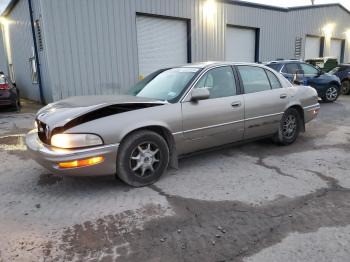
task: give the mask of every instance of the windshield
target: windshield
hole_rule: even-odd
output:
[[[139,82],[132,88],[128,92],[128,94],[140,97],[151,98],[171,102],[175,102],[178,98],[185,90],[188,85],[194,77],[199,70],[198,68],[172,68],[174,69],[160,70],[148,76],[144,79]]]

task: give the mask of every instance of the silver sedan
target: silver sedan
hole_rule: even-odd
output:
[[[169,166],[177,168],[178,158],[192,152],[242,141],[247,141],[259,138],[270,137],[279,145],[288,145],[293,143],[301,132],[305,132],[305,124],[315,118],[320,108],[316,91],[310,87],[292,85],[282,75],[262,65],[229,63],[201,63],[160,70],[143,79],[124,95],[114,96],[99,96],[73,97],[47,105],[36,114],[36,128],[29,133],[26,138],[27,147],[35,160],[54,174],[75,176],[116,174],[122,180],[131,186],[144,186],[156,182]]]

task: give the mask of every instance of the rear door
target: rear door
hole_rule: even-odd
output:
[[[272,134],[278,131],[279,125],[286,106],[289,100],[288,90],[282,87],[282,85],[276,75],[270,70],[255,66],[237,66],[240,77],[241,83],[244,89],[245,117],[245,125],[244,139],[248,139]]]
[[[194,88],[208,88],[210,93],[210,98],[196,102],[190,101],[190,94],[182,104],[183,126],[184,136],[189,146],[189,151],[207,148],[232,142],[242,139],[244,130],[244,104],[243,97],[237,90],[237,86],[235,75],[231,66],[223,66],[211,69],[202,76],[196,84]]]

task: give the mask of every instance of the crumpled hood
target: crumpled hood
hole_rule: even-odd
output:
[[[44,107],[38,111],[37,115],[37,119],[42,122],[48,125],[51,130],[57,127],[62,127],[69,122],[79,117],[94,111],[116,105],[116,106],[121,105],[125,107],[129,105],[137,105],[136,109],[142,108],[142,105],[162,105],[167,103],[167,102],[146,98],[124,95],[118,96],[82,96],[72,97],[56,102],[50,104]],[[134,106],[131,110],[135,110]]]

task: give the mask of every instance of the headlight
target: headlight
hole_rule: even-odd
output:
[[[89,147],[92,146],[102,145],[103,143],[102,139],[99,136],[91,134],[56,134],[52,136],[51,141],[51,145],[60,148],[68,149],[75,148]]]

